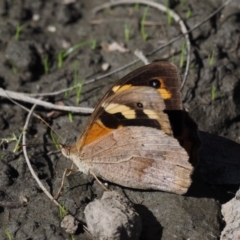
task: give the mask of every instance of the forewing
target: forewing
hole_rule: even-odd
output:
[[[180,80],[176,67],[170,63],[166,62],[156,62],[140,68],[132,72],[118,81],[106,94],[95,110],[88,122],[86,128],[77,142],[77,149],[81,150],[85,146],[121,127],[126,126],[150,126],[156,128],[161,129],[168,134],[172,135],[171,129],[167,115],[162,111],[167,110],[181,110],[182,108],[180,94],[179,92]],[[151,120],[144,121],[149,118]]]

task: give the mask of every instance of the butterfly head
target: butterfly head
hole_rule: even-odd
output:
[[[80,155],[79,151],[76,146],[77,145],[63,145],[62,143],[61,147],[61,151],[64,156],[69,159],[73,161],[76,166],[77,166],[80,171],[86,174],[89,174],[89,163],[84,161],[83,156],[84,155]]]
[[[71,145],[64,144],[60,144],[62,154],[67,158],[70,158],[71,160],[72,155],[75,155],[76,147]]]

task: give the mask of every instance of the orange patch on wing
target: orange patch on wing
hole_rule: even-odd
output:
[[[116,92],[120,92],[128,89],[132,87],[132,85],[131,84],[127,84],[125,85],[117,85],[112,88],[112,91],[116,93]]]
[[[108,128],[103,125],[100,121],[96,121],[93,125],[92,127],[87,134],[87,136],[84,142],[84,146],[91,143],[100,138],[104,136],[113,131],[113,129]]]
[[[166,99],[170,99],[172,97],[172,93],[168,90],[167,89],[166,85],[163,79],[159,78],[158,80],[160,81],[161,85],[161,86],[158,90],[164,100]]]

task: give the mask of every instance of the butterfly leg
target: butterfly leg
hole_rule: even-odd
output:
[[[109,191],[110,191],[98,178],[94,173],[94,171],[93,173],[90,169],[90,173],[97,181],[103,188],[104,190]]]
[[[67,167],[64,171],[62,178],[60,187],[57,193],[54,197],[55,198],[52,198],[56,200],[59,196],[60,194],[61,196],[61,191],[63,187],[65,178],[69,176],[73,171],[75,171],[73,168],[73,164],[70,169],[67,169]]]
[[[71,168],[69,169],[69,173],[66,174],[67,177],[70,176],[73,171],[74,171],[73,166],[74,166],[72,161]]]

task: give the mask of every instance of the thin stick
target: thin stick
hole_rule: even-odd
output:
[[[23,130],[23,139],[22,137],[23,150],[24,156],[29,169],[34,179],[35,179],[39,186],[42,190],[48,197],[52,201],[58,206],[60,206],[60,205],[49,192],[42,183],[33,169],[29,159],[28,156],[26,148],[26,134],[30,119],[31,116],[33,112],[35,107],[36,107],[36,104],[34,104],[31,109],[26,119],[25,124]]]
[[[27,96],[26,94],[15,92],[10,91],[0,88],[0,96],[17,100],[34,104],[42,106],[47,108],[59,110],[63,111],[67,111],[79,113],[92,113],[93,111],[93,109],[91,108],[77,107],[65,106],[61,106],[50,103],[45,101]]]

